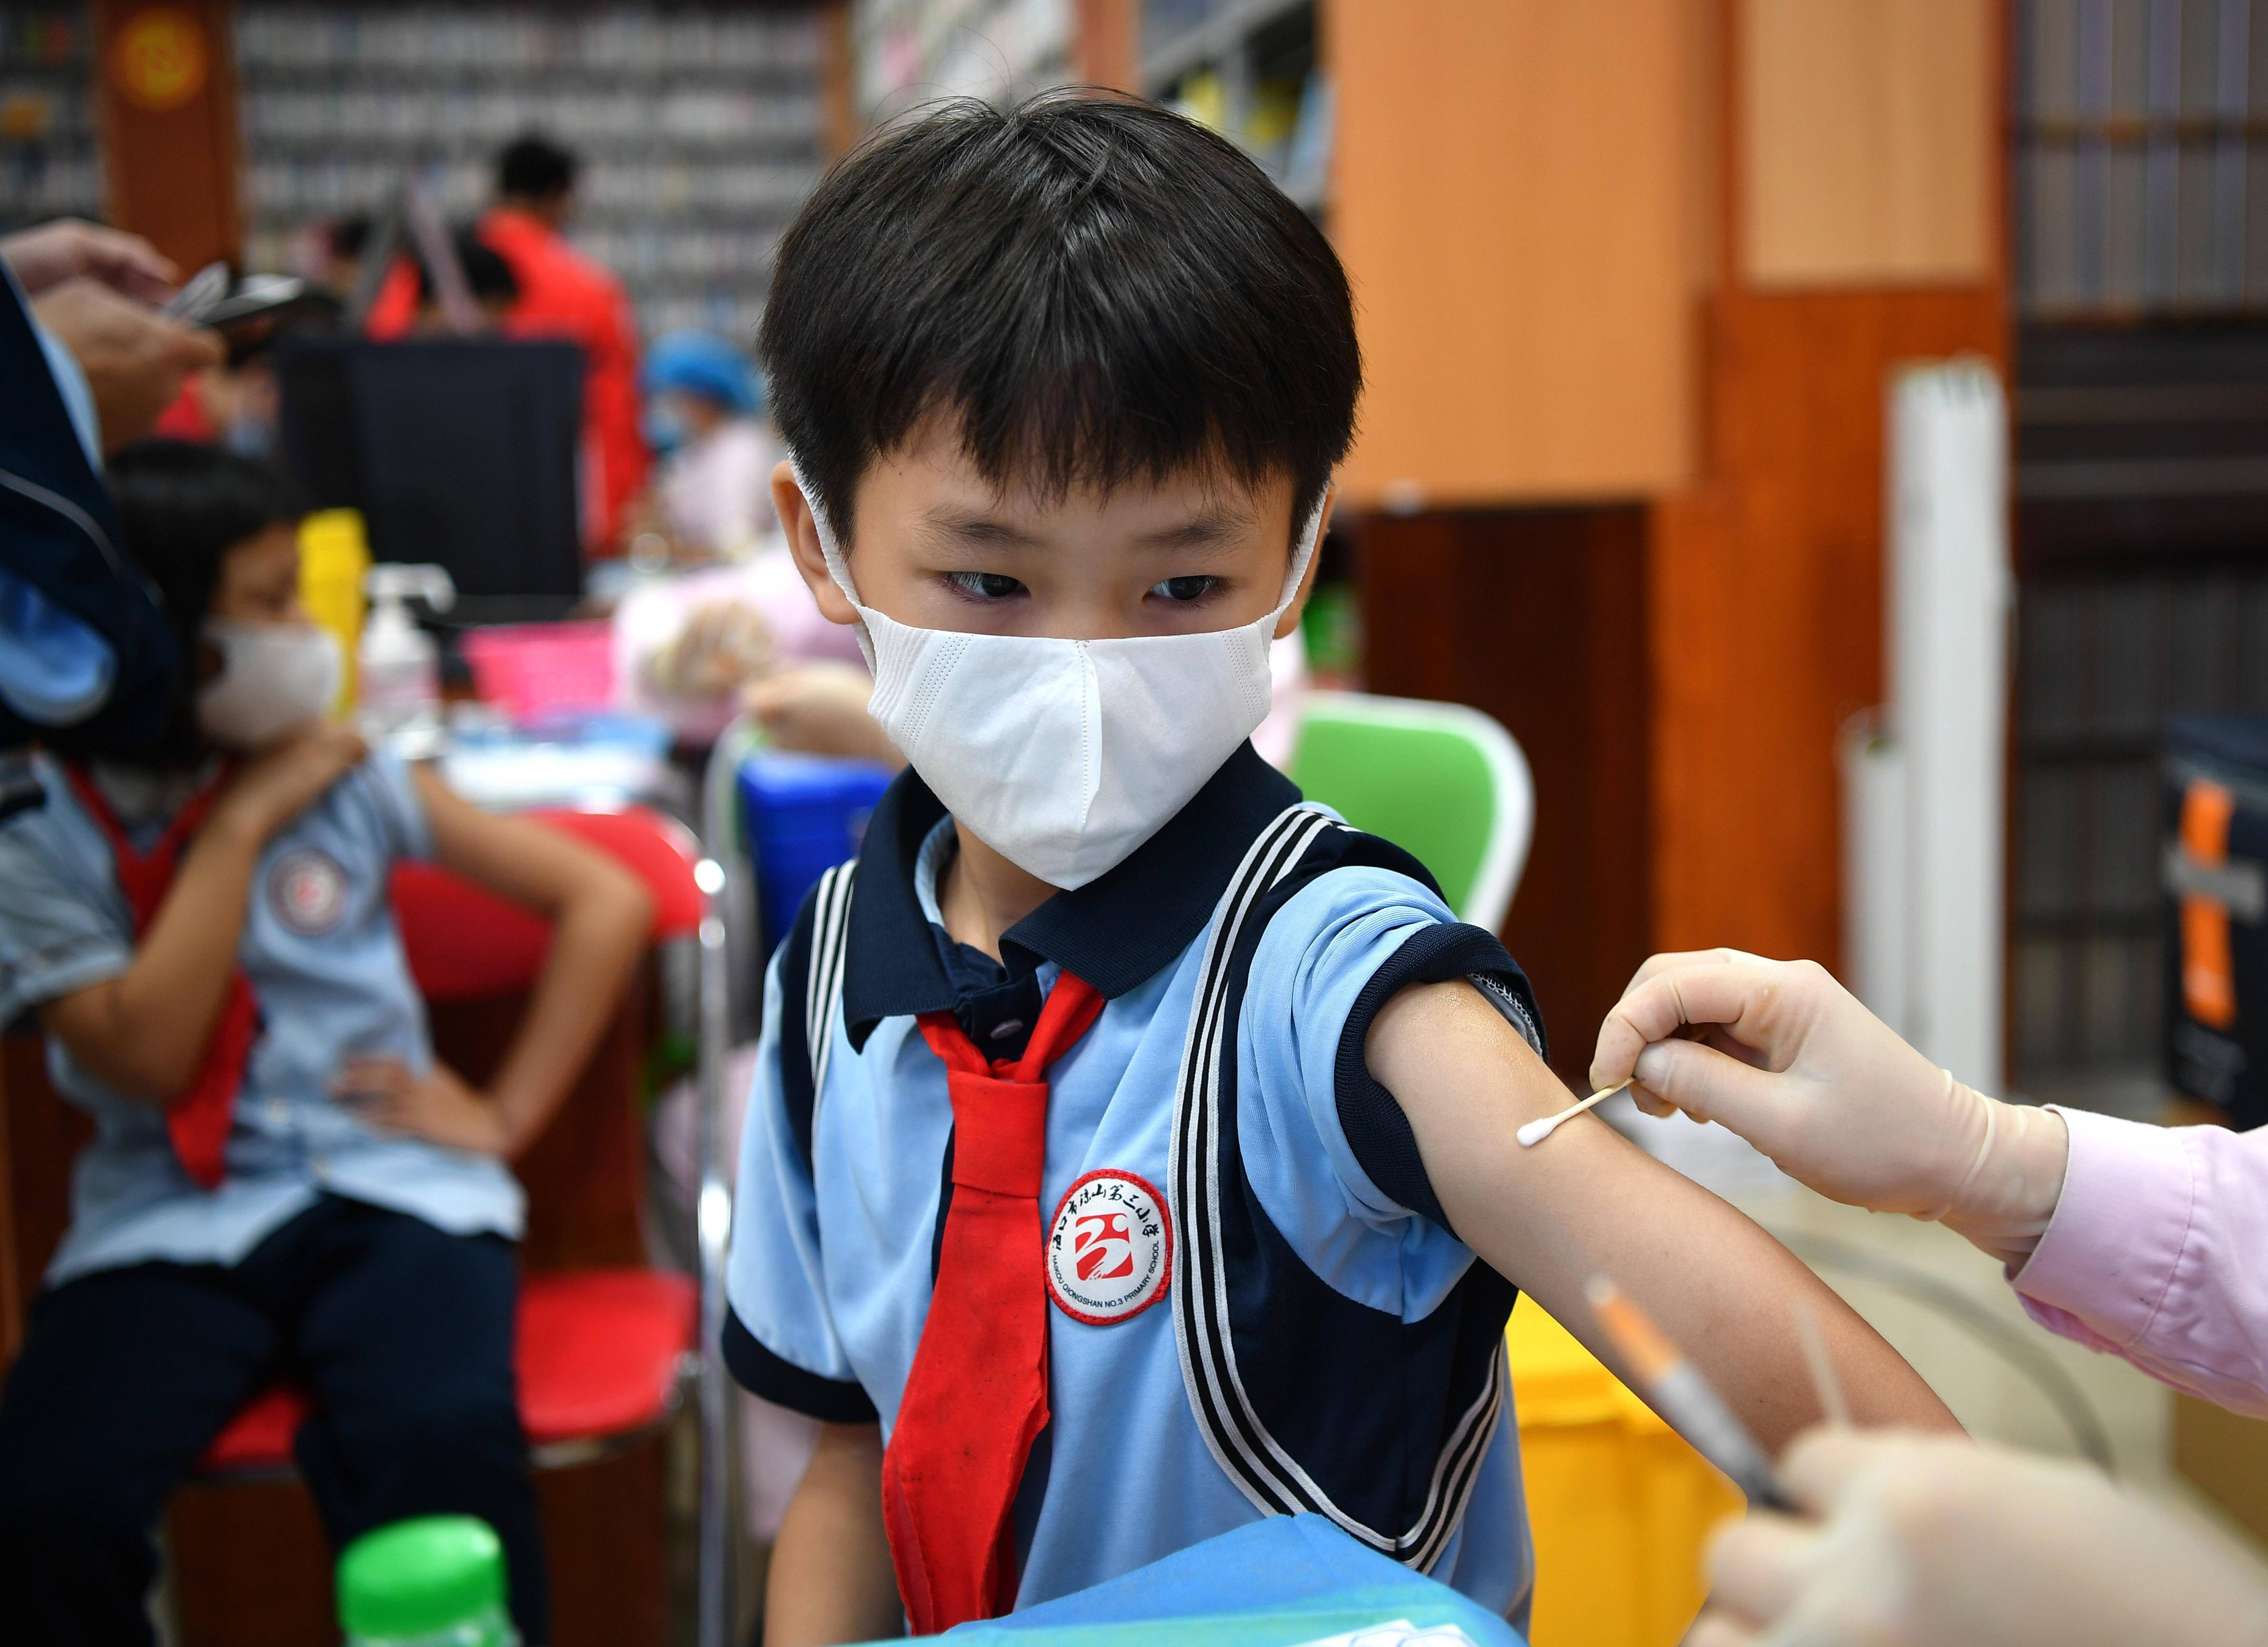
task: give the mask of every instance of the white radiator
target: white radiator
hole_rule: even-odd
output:
[[[1844,737],[1846,950],[1850,980],[1863,1000],[1930,1058],[1985,1092],[2003,1087],[2005,777],[2012,577],[2007,542],[2007,412],[1999,384],[1989,364],[1967,359],[1904,367],[1889,387],[1885,657],[1889,703],[1878,715],[1857,717]]]

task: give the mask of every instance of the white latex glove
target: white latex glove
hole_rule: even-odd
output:
[[[2051,1217],[2062,1185],[2069,1138],[2059,1116],[2035,1107],[2004,1104],[1980,1095],[1929,1063],[1813,961],[1778,962],[1730,950],[1653,956],[1640,969],[1602,1026],[1589,1077],[1595,1090],[1633,1078],[1636,1101],[1654,1115],[1682,1110],[1698,1121],[1716,1121],[1748,1140],[1790,1175],[1831,1199],[1870,1209],[1940,1219],[2006,1262],[2028,1255]]]
[[[1687,1638],[1686,1647],[2257,1647],[2268,1643],[2268,1570],[2209,1526],[2129,1495],[2089,1467],[1957,1440],[1846,1430],[1815,1430],[1791,1447],[1779,1472],[1793,1497],[1817,1520],[1756,1512],[1719,1534],[1708,1555],[1711,1605]]]

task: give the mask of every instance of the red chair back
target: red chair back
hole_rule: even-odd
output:
[[[549,923],[431,864],[403,864],[393,872],[390,894],[411,975],[428,1003],[466,1000],[526,989],[539,974],[551,937]],[[655,901],[654,941],[685,936],[696,930],[706,903],[694,876],[698,848],[684,827],[649,808],[635,807],[609,813],[546,809],[522,814],[526,820],[576,837],[613,857],[641,878]]]

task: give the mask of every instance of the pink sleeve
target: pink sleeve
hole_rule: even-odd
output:
[[[2070,1132],[2070,1155],[2064,1187],[2050,1225],[2029,1260],[2012,1278],[2029,1313],[2052,1331],[2122,1357],[2174,1386],[2242,1413],[2268,1415],[2268,1129],[2244,1135],[2213,1127],[2161,1128],[2058,1107]]]

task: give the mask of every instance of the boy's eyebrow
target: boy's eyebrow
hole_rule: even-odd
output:
[[[923,522],[933,535],[964,544],[992,547],[1044,548],[1044,540],[983,511],[941,506],[926,511]],[[1224,547],[1251,528],[1250,515],[1230,507],[1201,513],[1174,526],[1140,535],[1135,543],[1145,548],[1189,551]]]
[[[932,534],[973,544],[1027,548],[1041,548],[1041,540],[982,511],[941,506],[925,511],[923,523]]]
[[[1241,511],[1225,509],[1197,515],[1174,526],[1144,535],[1137,540],[1144,547],[1175,550],[1199,550],[1226,547],[1252,527],[1251,516]]]

